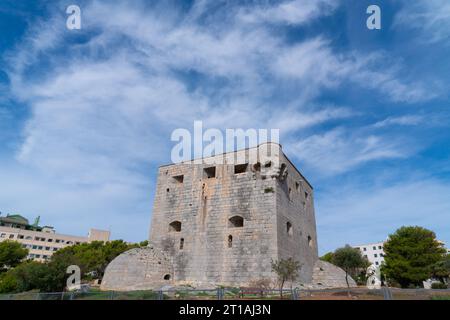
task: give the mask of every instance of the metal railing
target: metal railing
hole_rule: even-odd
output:
[[[85,292],[78,291],[66,292],[43,293],[39,292],[27,292],[15,294],[8,294],[0,295],[0,300],[235,300],[239,299],[244,300],[267,300],[280,299],[280,291],[276,289],[270,290],[262,289],[254,290],[235,288],[199,289],[187,289],[175,289],[152,291],[132,291],[128,292],[118,291],[102,291],[92,290]],[[288,289],[283,289],[283,299],[298,300],[408,300],[450,300],[450,290],[401,289],[384,287],[380,289],[369,289],[361,288],[339,289],[306,289],[302,288]]]

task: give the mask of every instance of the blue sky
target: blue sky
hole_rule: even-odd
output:
[[[279,128],[284,151],[315,187],[316,213],[320,253],[348,243],[353,244],[381,241],[401,225],[420,225],[434,230],[442,241],[450,243],[450,6],[447,0],[387,1],[344,0],[228,1],[32,1],[22,2],[3,0],[0,5],[0,209],[4,213],[20,213],[30,218],[41,215],[43,223],[54,225],[60,233],[85,234],[90,227],[111,228],[114,237],[137,242],[148,237],[157,167],[170,161],[170,133],[177,128],[192,128],[194,120],[201,120],[208,128]],[[67,30],[65,8],[71,4],[80,5],[82,17],[82,30]],[[382,30],[368,30],[366,8],[372,4],[380,5],[382,12]]]

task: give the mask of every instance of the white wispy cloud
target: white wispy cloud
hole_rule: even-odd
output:
[[[342,128],[337,128],[323,133],[315,134],[298,141],[293,142],[287,145],[288,149],[299,159],[308,166],[314,169],[314,171],[321,175],[331,175],[343,173],[355,168],[364,163],[379,160],[404,158],[412,151],[400,141],[394,141],[388,137],[382,136],[362,134],[356,131],[351,132]]]
[[[402,0],[403,4],[402,10],[396,15],[395,24],[406,28],[416,30],[420,36],[420,38],[423,42],[430,43],[440,42],[443,44],[448,44],[450,36],[450,2],[446,0],[424,0],[410,1]]]
[[[393,117],[389,117],[385,119],[374,124],[374,127],[379,128],[380,128],[393,125],[410,126],[418,125],[424,121],[424,117],[417,115],[404,115],[406,116]]]
[[[307,23],[318,17],[331,14],[340,4],[340,1],[336,0],[290,0],[272,5],[263,5],[259,7],[242,10],[239,16],[243,21],[252,23],[259,22],[265,22],[286,24],[293,25],[299,25]]]
[[[147,6],[142,2],[113,3],[104,1],[87,2],[83,9],[83,31],[73,33],[65,29],[64,16],[56,15],[39,22],[39,28],[30,29],[23,40],[7,57],[12,97],[30,106],[30,114],[16,158],[24,166],[36,170],[33,182],[20,178],[12,190],[18,191],[22,183],[33,187],[26,195],[43,189],[39,197],[29,197],[52,215],[63,210],[67,219],[76,219],[79,210],[87,216],[102,212],[119,228],[125,215],[150,211],[151,196],[147,193],[150,182],[148,168],[169,160],[171,130],[180,127],[191,128],[193,120],[203,120],[207,126],[223,129],[241,127],[264,128],[279,127],[288,141],[296,141],[292,134],[306,128],[310,129],[334,120],[351,118],[357,113],[349,107],[323,105],[315,101],[322,89],[335,89],[348,83],[381,94],[393,101],[418,102],[433,98],[422,83],[402,79],[391,62],[385,63],[382,55],[362,56],[356,52],[336,53],[331,44],[322,34],[294,43],[288,42],[282,33],[273,30],[272,24],[302,25],[336,10],[337,1],[317,1],[286,1],[273,5],[230,5],[230,10],[220,10],[225,2],[197,1],[188,13],[168,4]],[[388,137],[373,135],[363,131],[353,134],[342,128],[313,133],[287,147],[299,156],[300,160],[328,174],[337,174],[350,170],[370,161],[405,157],[410,151]],[[21,200],[12,193],[2,193],[6,204]],[[108,192],[117,199],[108,206]],[[87,39],[83,42],[76,42],[80,34]],[[36,71],[42,65],[41,72],[30,74],[29,69]],[[142,191],[149,200],[142,201]],[[134,201],[135,205],[120,205]],[[24,205],[23,210],[32,209]]]

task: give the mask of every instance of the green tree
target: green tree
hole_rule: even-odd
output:
[[[298,261],[293,260],[293,258],[289,258],[287,259],[283,259],[275,261],[272,260],[271,263],[272,271],[277,274],[278,279],[280,294],[280,298],[283,298],[283,291],[284,285],[287,280],[292,282],[296,280],[298,276],[298,272],[299,272],[302,266]]]
[[[0,272],[3,272],[10,268],[17,266],[28,254],[28,249],[23,248],[21,244],[15,241],[5,240],[7,241],[0,242]]]
[[[333,254],[332,263],[341,268],[345,271],[346,275],[346,279],[347,287],[350,288],[348,278],[349,275],[353,275],[355,277],[363,270],[367,269],[370,265],[369,261],[361,255],[360,250],[352,247],[347,244],[345,247],[337,249]]]
[[[334,256],[333,252],[329,252],[327,253],[321,257],[320,256],[320,260],[330,263],[333,263],[333,256]]]
[[[443,283],[445,284],[448,280],[450,277],[450,254],[447,254],[444,258],[432,266],[432,277],[439,280]]]
[[[64,248],[58,251],[53,255],[49,264],[54,271],[58,273],[60,279],[65,279],[69,276],[64,273],[69,265],[78,265],[81,270],[82,279],[101,278],[102,277],[107,266],[112,260],[122,253],[134,247],[139,247],[139,244],[128,244],[121,240],[116,240],[114,241],[106,242],[96,241],[89,243],[84,243]]]
[[[20,264],[4,273],[0,279],[0,292],[19,292],[37,289],[43,292],[59,292],[65,290],[67,278],[70,276],[67,272],[67,268],[72,265],[76,265],[80,267],[82,279],[87,280],[94,278],[101,278],[107,266],[112,260],[125,251],[129,249],[148,245],[145,241],[138,244],[128,244],[121,240],[114,241],[106,242],[95,241],[90,243],[84,243],[66,247],[55,252],[50,261],[46,263],[30,262],[24,262]]]
[[[443,260],[446,252],[442,244],[437,241],[435,233],[422,227],[413,226],[402,227],[389,237],[388,241],[384,244],[385,258],[385,263],[383,267],[383,271],[389,281],[394,281],[404,288],[412,286],[421,286],[422,282],[432,277],[433,273],[433,268],[438,262]]]
[[[14,268],[10,269],[4,274],[2,276],[0,280],[0,293],[14,293],[28,291],[34,289],[46,289],[47,285],[47,278],[49,274],[49,269],[47,264],[31,261],[27,261],[19,265]]]

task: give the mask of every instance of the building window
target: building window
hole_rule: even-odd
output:
[[[229,219],[229,227],[238,228],[243,227],[244,223],[244,221],[243,217],[239,216],[234,216]]]
[[[379,256],[376,254],[374,254],[374,257],[377,258]]]
[[[169,224],[169,232],[179,232],[181,231],[181,227],[182,223],[179,221],[174,221]]]
[[[13,239],[14,238],[14,234],[10,234],[9,237],[9,239]]]
[[[367,251],[367,248],[365,247],[364,246],[363,251]]]
[[[51,248],[49,247],[45,247],[45,250],[49,251]]]
[[[305,196],[306,201],[307,200],[309,196],[308,192],[305,192],[304,194]]]
[[[229,235],[228,238],[228,248],[232,248],[233,244],[233,239],[232,235]]]
[[[308,245],[311,247],[313,247],[313,242],[312,237],[308,235]]]
[[[24,239],[29,240],[33,239],[32,238],[31,236],[28,236]]]
[[[299,182],[296,182],[295,185],[297,192],[299,190],[300,184]]]
[[[42,250],[44,248],[42,246],[38,246],[38,250]]]
[[[18,239],[24,239],[24,236],[22,235],[18,235]]]
[[[53,242],[53,239],[48,239],[48,242]]]
[[[384,257],[384,254],[382,253],[380,253],[380,257]]]
[[[234,168],[234,173],[237,174],[245,173],[247,170],[248,164],[238,164],[240,165],[235,165]]]
[[[38,246],[34,245],[33,244],[32,249],[36,249],[35,250],[38,248],[36,247]]]
[[[184,175],[177,175],[179,176],[174,176],[173,179],[178,183],[182,184],[184,181]]]
[[[378,260],[377,262],[374,263],[378,266],[379,264]]]
[[[292,224],[289,222],[287,222],[286,225],[286,230],[288,235],[291,236],[293,235],[293,231]]]
[[[203,177],[208,179],[213,178],[217,177],[216,176],[216,167],[207,167],[209,168],[204,168],[203,171]]]
[[[382,246],[377,247],[381,250],[382,248]]]
[[[373,250],[376,250],[376,246],[373,246]]]
[[[184,246],[184,238],[181,238],[180,241],[180,245],[179,246],[180,250],[183,250]]]
[[[164,274],[164,280],[170,280],[171,277],[170,274],[166,274],[165,276]]]
[[[5,238],[6,236],[5,232],[4,234],[3,232],[0,236],[0,238]]]

